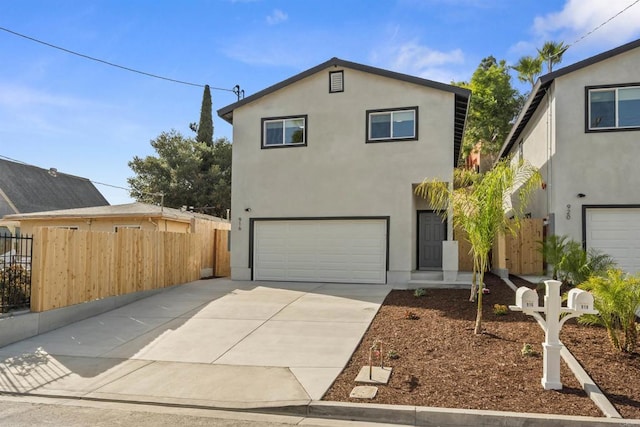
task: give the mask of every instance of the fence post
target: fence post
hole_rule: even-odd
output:
[[[30,308],[32,312],[41,312],[43,309],[43,298],[42,294],[43,290],[43,273],[44,255],[43,250],[44,246],[42,241],[47,238],[47,228],[35,228],[32,235],[32,255],[31,278],[31,291]]]

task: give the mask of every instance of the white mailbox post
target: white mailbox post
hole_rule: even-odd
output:
[[[524,287],[517,288],[516,297],[516,305],[508,307],[514,311],[521,311],[535,318],[545,332],[545,340],[543,344],[543,376],[541,382],[544,389],[549,390],[558,390],[562,389],[560,374],[560,353],[562,345],[559,339],[559,333],[562,326],[568,319],[578,317],[584,314],[595,314],[599,312],[593,308],[593,296],[588,292],[578,289],[569,290],[567,307],[563,307],[560,292],[561,281],[551,280],[545,281],[546,289],[544,300],[544,306],[540,307],[538,303],[538,296],[535,290]],[[544,319],[540,313],[545,313]]]

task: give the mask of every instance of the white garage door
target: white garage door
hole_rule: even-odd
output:
[[[640,272],[640,208],[588,208],[586,212],[586,239],[587,249],[594,248],[613,257],[620,269],[632,273]]]
[[[379,219],[369,220],[306,220],[256,221],[254,225],[254,280],[303,281],[354,283],[386,283],[386,257],[387,245],[386,241],[387,229],[386,220]]]

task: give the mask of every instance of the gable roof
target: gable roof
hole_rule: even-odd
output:
[[[398,80],[453,93],[455,97],[454,124],[454,166],[456,166],[459,155],[465,127],[468,105],[471,91],[467,89],[409,75],[348,61],[334,57],[327,61],[300,73],[227,106],[217,110],[217,115],[233,125],[233,111],[242,106],[255,101],[274,92],[328,68],[334,66],[352,69],[380,76]]]
[[[49,171],[38,167],[0,159],[0,217],[11,214],[93,206],[100,206],[110,204],[88,179],[62,173]]]
[[[134,203],[114,205],[89,207],[48,211],[9,215],[4,218],[8,220],[33,220],[62,219],[130,218],[139,217],[159,219],[167,219],[179,222],[190,222],[192,218],[197,218],[220,222],[229,222],[214,216],[184,211],[177,209],[136,202]]]
[[[539,77],[519,115],[504,143],[500,151],[499,158],[505,157],[510,151],[522,132],[537,109],[547,90],[555,79],[605,60],[634,49],[640,47],[640,39],[639,39],[599,54]]]

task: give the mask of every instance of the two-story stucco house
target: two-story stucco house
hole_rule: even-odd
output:
[[[231,267],[233,280],[309,281],[355,283],[390,283],[402,286],[421,277],[420,271],[436,271],[440,279],[455,280],[458,256],[450,221],[444,221],[414,194],[415,185],[430,177],[450,182],[458,159],[470,92],[461,88],[334,58],[219,110],[218,115],[233,125]]]
[[[531,216],[546,219],[548,223],[548,234],[565,235],[584,244],[587,249],[594,248],[611,255],[622,269],[632,272],[640,272],[640,176],[638,169],[640,150],[640,39],[550,73],[539,78],[501,150],[501,157],[513,154],[515,159],[523,158],[540,168],[545,184],[535,195],[531,205]]]

